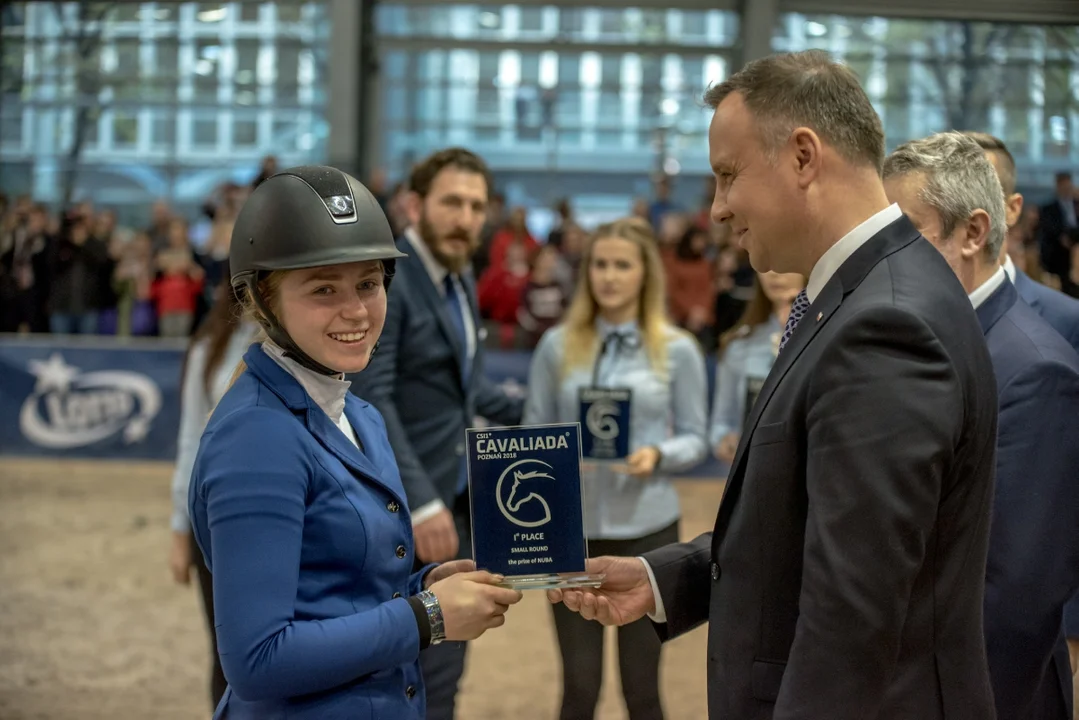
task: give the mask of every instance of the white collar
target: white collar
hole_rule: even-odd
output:
[[[1016,267],[1009,254],[1005,253],[1005,258],[1002,266],[1010,281],[1015,282],[1016,274]]]
[[[982,305],[1008,278],[1004,267],[998,267],[995,273],[981,285],[968,295],[968,296],[975,310]]]
[[[432,254],[430,249],[413,226],[409,226],[404,233],[416,253],[420,259],[437,290],[441,293],[445,293],[444,282],[449,272]]]
[[[351,382],[344,379],[344,375],[328,376],[314,371],[301,365],[293,359],[286,356],[284,350],[270,340],[262,342],[263,350],[284,369],[297,380],[311,398],[335,423],[339,424],[344,411],[345,403]]]
[[[812,270],[807,283],[806,292],[808,300],[812,303],[827,283],[847,259],[864,244],[887,226],[900,218],[902,213],[898,205],[894,203],[878,212],[854,228],[829,248],[821,257]]]

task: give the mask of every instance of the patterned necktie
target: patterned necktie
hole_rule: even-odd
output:
[[[804,317],[810,306],[806,291],[803,289],[796,297],[793,302],[790,311],[779,346],[780,353],[793,334],[800,320]]]

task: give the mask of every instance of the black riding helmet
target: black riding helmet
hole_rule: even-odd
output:
[[[387,218],[373,195],[356,179],[335,168],[324,166],[299,166],[282,171],[265,180],[249,196],[234,224],[230,247],[231,285],[240,297],[246,287],[263,317],[259,320],[268,336],[292,357],[306,367],[327,375],[338,373],[318,363],[299,348],[284,329],[258,290],[258,282],[271,271],[299,269],[381,259],[384,267],[384,284],[387,290],[394,273],[395,259],[407,256],[398,250]]]

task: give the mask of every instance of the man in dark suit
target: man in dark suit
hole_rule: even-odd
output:
[[[1016,266],[1007,252],[1006,242],[1000,253],[1000,262],[1022,300],[1033,309],[1079,353],[1079,301],[1034,280]],[[977,132],[965,133],[977,142],[995,168],[1005,194],[1005,210],[1009,231],[1020,221],[1024,199],[1016,190],[1016,167],[1013,157],[1003,141],[989,134]]]
[[[410,223],[398,245],[409,257],[398,260],[388,299],[387,317],[378,349],[365,372],[350,378],[354,392],[378,408],[385,420],[412,512],[417,564],[471,556],[470,519],[464,449],[465,431],[476,415],[509,426],[520,422],[523,401],[505,396],[483,376],[475,284],[468,269],[484,223],[490,186],[490,172],[482,159],[465,149],[451,148],[433,154],[413,169],[407,203]],[[427,700],[427,718],[452,720],[456,694],[465,663],[466,644],[445,642],[425,650],[421,656]]]
[[[666,640],[708,621],[709,717],[719,719],[992,719],[993,709],[982,628],[982,604],[992,491],[996,405],[990,360],[974,310],[945,261],[886,197],[880,177],[885,145],[880,121],[853,73],[818,50],[757,59],[705,94],[714,111],[709,133],[710,162],[718,181],[712,219],[729,225],[757,271],[797,272],[807,277],[807,288],[794,302],[778,357],[746,424],[712,533],[635,558],[590,559],[588,571],[607,573],[599,590],[549,591],[551,599],[604,623],[621,624],[649,614]]]
[[[1005,247],[1001,252],[1000,261],[1021,299],[1066,340],[1079,353],[1079,301],[1032,279],[1014,264]],[[1013,157],[1001,139],[984,133],[971,132],[967,134],[978,142],[994,166],[1003,187],[1005,195],[1007,221],[1009,230],[1019,222],[1023,205],[1023,196],[1015,191],[1016,166]],[[1075,597],[1065,605],[1065,635],[1068,641],[1068,673],[1066,682],[1062,682],[1062,690],[1066,695],[1070,687],[1074,699],[1073,679],[1079,658],[1079,597]],[[1058,672],[1062,669],[1057,658]]]
[[[993,167],[976,141],[958,133],[943,133],[900,146],[885,162],[884,173],[887,194],[942,253],[968,293],[986,337],[992,361],[999,401],[995,499],[986,576],[985,631],[997,717],[1012,720],[1070,720],[1072,701],[1071,675],[1062,622],[1064,604],[1079,588],[1079,489],[1075,483],[1079,459],[1079,426],[1073,422],[1079,405],[1079,354],[1021,299],[998,261],[1006,230],[1005,198]]]
[[[1079,205],[1076,201],[1075,190],[1070,173],[1062,172],[1055,175],[1055,195],[1054,200],[1040,208],[1040,247],[1043,267],[1049,272],[1058,276],[1063,284],[1068,282],[1071,262],[1071,245],[1070,233],[1079,227]]]

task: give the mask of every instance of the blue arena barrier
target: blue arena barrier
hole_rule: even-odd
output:
[[[0,455],[9,456],[173,461],[180,414],[180,385],[186,342],[163,339],[0,335]],[[485,370],[490,379],[511,394],[525,395],[531,353],[519,351],[486,351]],[[712,458],[684,476],[725,477],[726,467]],[[709,399],[714,378],[714,359],[708,357]]]

